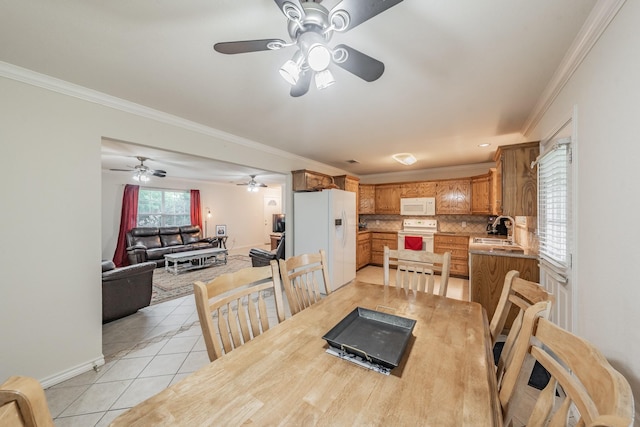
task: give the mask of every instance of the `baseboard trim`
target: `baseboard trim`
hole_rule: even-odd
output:
[[[39,380],[44,389],[58,384],[74,377],[102,366],[106,363],[103,354],[100,357],[77,365],[69,369]]]

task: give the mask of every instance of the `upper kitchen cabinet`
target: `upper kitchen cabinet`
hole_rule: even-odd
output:
[[[334,183],[341,189],[347,191],[358,193],[359,189],[359,178],[348,175],[343,175],[339,176],[334,176]]]
[[[400,194],[401,184],[381,184],[375,186],[375,214],[400,214]]]
[[[372,184],[359,184],[359,209],[358,214],[375,214],[375,196],[376,198],[375,190],[376,186]]]
[[[329,175],[307,170],[297,170],[292,172],[292,185],[293,191],[316,191],[328,188],[335,188],[334,179]]]
[[[498,147],[495,158],[498,183],[497,205],[501,207],[500,214],[512,216],[537,216],[537,170],[529,165],[539,156],[539,141],[529,143]]]
[[[496,185],[497,181],[495,169],[492,169],[488,174],[477,176],[471,178],[471,213],[474,215],[498,215],[495,199],[496,201]]]
[[[436,182],[423,181],[421,182],[412,182],[402,183],[400,186],[400,197],[403,198],[431,197],[436,197]]]
[[[457,179],[455,180],[450,180],[438,181],[436,187],[436,214],[471,214],[471,179]]]

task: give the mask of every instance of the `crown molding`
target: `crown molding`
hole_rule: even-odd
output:
[[[535,106],[523,127],[521,133],[526,136],[540,121],[574,73],[586,57],[623,5],[626,0],[599,0],[594,7],[563,59]]]
[[[305,163],[314,167],[326,170],[335,170],[337,174],[345,173],[345,171],[326,164],[260,143],[228,133],[167,113],[78,85],[5,62],[0,61],[0,76],[34,86],[118,110],[162,123],[171,125],[219,139],[225,142],[231,143],[284,158]]]

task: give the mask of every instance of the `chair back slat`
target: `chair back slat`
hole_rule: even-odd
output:
[[[383,282],[385,286],[390,286],[390,267],[396,266],[395,282],[395,286],[399,288],[432,294],[435,294],[435,283],[434,276],[440,273],[440,285],[438,289],[438,295],[446,296],[450,268],[451,256],[450,252],[439,254],[422,251],[400,250],[393,250],[386,246],[384,247],[383,270]]]
[[[599,426],[630,426],[634,416],[634,406],[633,397],[629,383],[620,373],[613,368],[599,350],[589,342],[561,328],[539,314],[538,307],[549,302],[540,302],[527,309],[523,317],[522,328],[514,346],[511,367],[505,373],[499,394],[503,415],[514,410],[511,405],[523,372],[522,368],[527,358],[531,358],[536,361],[550,373],[551,379],[546,387],[540,394],[526,426],[566,425],[572,407],[578,411],[576,425]]]
[[[314,304],[322,299],[321,289],[322,288],[318,279],[321,277],[327,294],[331,293],[331,288],[325,251],[320,249],[319,253],[297,255],[284,260],[280,259],[280,269],[287,298],[292,315]]]
[[[273,299],[275,305],[278,323],[284,320],[284,311],[279,271],[277,262],[272,260],[270,266],[245,268],[234,273],[223,274],[206,284],[202,282],[194,282],[194,294],[199,318],[208,354],[211,361],[216,359],[249,341],[269,329],[270,325],[269,321],[265,295]],[[212,321],[217,316],[217,322]]]

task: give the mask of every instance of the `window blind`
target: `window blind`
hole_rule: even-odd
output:
[[[538,224],[540,248],[540,258],[558,269],[570,268],[571,261],[569,251],[570,234],[569,221],[571,217],[571,180],[570,175],[571,153],[571,138],[565,138],[553,142],[548,149],[541,156],[538,161],[538,183],[539,201]]]

